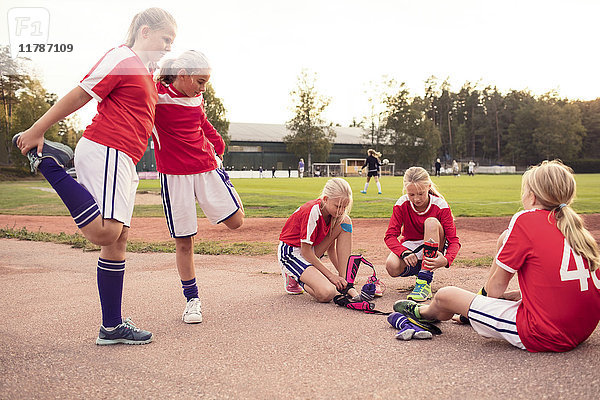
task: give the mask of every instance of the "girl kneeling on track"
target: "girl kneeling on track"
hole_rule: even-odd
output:
[[[479,295],[456,287],[446,287],[439,290],[429,306],[419,306],[415,303],[404,300],[393,305],[395,310],[424,319],[448,320],[456,313],[467,316],[472,326],[481,336],[504,339],[515,346],[533,352],[551,351],[560,352],[571,350],[589,337],[600,321],[600,252],[594,238],[584,226],[581,217],[571,208],[576,192],[576,183],[571,169],[556,160],[543,162],[525,172],[522,179],[522,202],[525,210],[514,215],[507,230],[500,236],[498,252],[492,266],[488,280]],[[516,273],[518,277],[520,293],[506,292],[507,286]]]
[[[302,294],[304,289],[319,302],[330,302],[338,291],[343,292],[347,288],[346,273],[347,262],[351,254],[352,244],[352,223],[349,215],[353,201],[351,188],[347,181],[341,178],[332,178],[325,184],[321,196],[302,205],[287,220],[280,235],[280,242],[278,250],[278,258],[285,281],[285,291],[290,294]],[[337,273],[331,272],[320,259],[326,252]],[[354,288],[350,288],[347,293],[352,296],[358,296],[358,292]]]
[[[417,276],[414,290],[406,297],[415,301],[427,301],[431,296],[431,284],[433,277],[433,270],[442,267],[449,267],[460,249],[460,244],[451,210],[444,198],[438,191],[426,170],[420,167],[411,167],[405,171],[403,182],[404,195],[396,202],[385,236],[385,243],[391,251],[386,261],[386,268],[391,277],[398,277]],[[428,243],[433,245],[430,250]]]
[[[160,176],[163,205],[169,230],[176,243],[176,263],[187,302],[182,318],[185,323],[198,323],[202,321],[201,306],[196,282],[194,262],[194,237],[197,232],[196,200],[212,224],[222,223],[230,229],[237,229],[243,224],[244,216],[242,203],[227,174],[220,166],[225,147],[223,139],[207,119],[202,94],[210,77],[211,69],[205,56],[200,52],[186,51],[177,58],[165,61],[161,68],[157,84],[159,98],[157,102],[154,135],[157,166]]]

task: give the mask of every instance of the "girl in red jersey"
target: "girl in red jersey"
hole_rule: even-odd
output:
[[[343,291],[347,285],[345,278],[347,261],[351,254],[352,242],[352,224],[349,215],[352,205],[352,191],[348,182],[341,178],[332,178],[326,183],[321,195],[318,199],[312,200],[299,207],[287,220],[280,235],[280,242],[278,250],[278,258],[285,281],[285,291],[290,294],[299,294],[304,293],[302,287],[319,302],[330,302],[338,291]],[[333,274],[320,259],[326,253],[336,270]],[[353,287],[349,291],[350,296],[357,296],[358,292]]]
[[[96,343],[102,345],[122,343],[131,344],[144,344],[152,341],[152,334],[135,327],[129,319],[122,320],[121,307],[126,244],[138,181],[135,165],[144,153],[153,125],[157,94],[149,67],[157,62],[170,48],[175,36],[176,23],[169,13],[159,8],[151,8],[136,14],[130,26],[126,43],[107,52],[77,86],[55,104],[30,128],[14,137],[13,142],[30,160],[32,171],[39,170],[61,197],[84,236],[93,243],[101,246],[97,272],[97,277],[103,321]],[[73,157],[73,151],[65,145],[44,140],[44,134],[51,126],[88,103],[93,98],[98,101],[98,112],[78,143],[75,152],[75,164],[78,182],[70,177],[63,168]]]
[[[159,98],[157,102],[154,135],[157,166],[160,176],[163,206],[169,230],[176,243],[176,263],[187,302],[182,318],[185,323],[198,323],[202,321],[201,305],[196,284],[194,261],[194,237],[197,232],[196,200],[211,223],[222,223],[230,229],[236,229],[243,224],[244,214],[241,201],[226,173],[220,167],[221,159],[225,150],[225,142],[206,117],[202,94],[210,77],[211,69],[205,56],[200,52],[186,51],[177,58],[165,61],[162,65],[157,84]]]
[[[473,328],[482,336],[503,339],[517,347],[533,352],[549,351],[560,352],[571,350],[590,336],[600,321],[600,254],[597,243],[583,224],[581,217],[571,208],[576,192],[576,183],[571,169],[557,160],[543,162],[525,172],[522,179],[522,202],[525,210],[514,215],[507,229],[498,240],[499,250],[492,265],[490,276],[483,289],[483,294],[477,294],[455,287],[446,287],[439,290],[430,305],[418,307],[415,303],[404,301],[397,303],[393,308],[423,319],[449,320],[455,313],[467,315]],[[517,273],[521,295],[515,297],[513,292],[505,292],[509,282]]]
[[[414,290],[407,297],[416,301],[425,301],[431,297],[431,283],[433,276],[433,270],[442,267],[449,267],[459,251],[460,244],[450,207],[431,180],[426,170],[420,167],[411,167],[405,171],[403,180],[404,184],[404,194],[396,203],[385,236],[385,243],[391,251],[386,261],[386,268],[391,277],[398,277],[417,276]],[[430,254],[424,255],[425,241],[430,241],[437,244]]]

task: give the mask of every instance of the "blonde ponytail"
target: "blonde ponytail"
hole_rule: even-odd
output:
[[[522,193],[529,191],[535,195],[537,202],[546,209],[550,210],[556,221],[556,226],[563,235],[574,252],[588,260],[590,270],[595,271],[600,265],[600,253],[598,245],[589,231],[585,227],[582,219],[570,206],[576,197],[576,182],[571,168],[565,165],[560,160],[546,161],[529,169],[524,173],[522,183]]]
[[[353,199],[352,190],[348,182],[342,178],[332,178],[326,183],[319,198],[322,199],[326,196],[330,199],[334,200],[337,199],[347,200],[348,202],[344,214],[349,215],[351,211],[353,203]],[[336,225],[342,222],[344,215],[337,217],[332,217],[330,233]]]

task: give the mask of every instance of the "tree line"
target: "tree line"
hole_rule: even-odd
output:
[[[433,76],[425,81],[424,96],[412,96],[405,84],[386,78],[380,83],[370,83],[371,90],[368,97],[369,106],[363,117],[351,125],[364,128],[365,145],[382,152],[401,168],[417,164],[429,168],[437,157],[449,163],[453,160],[474,160],[485,165],[499,164],[524,166],[537,163],[541,160],[559,158],[566,161],[600,158],[600,99],[589,101],[571,101],[561,97],[553,91],[537,96],[526,90],[512,90],[504,94],[493,86],[482,86],[478,83],[467,82],[457,91],[453,91],[447,79],[441,82]],[[290,152],[306,157],[311,151],[308,143],[329,142],[325,154],[313,152],[319,162],[326,160],[333,138],[330,131],[333,124],[323,121],[322,114],[330,99],[317,93],[314,87],[316,77],[303,70],[298,80],[298,87],[291,93],[296,114],[287,124],[290,134],[285,139]]]

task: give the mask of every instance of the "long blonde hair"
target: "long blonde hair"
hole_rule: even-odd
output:
[[[410,184],[414,184],[417,186],[422,188],[429,185],[429,193],[441,198],[444,199],[443,195],[439,191],[436,185],[432,181],[429,174],[423,167],[416,167],[411,167],[406,170],[403,177],[403,194],[407,193],[406,192],[406,187]]]
[[[176,58],[166,60],[161,63],[161,67],[158,75],[156,79],[166,84],[170,84],[174,82],[180,70],[185,70],[187,75],[209,75],[211,72],[210,64],[206,56],[201,52],[193,50],[188,50],[180,55]]]
[[[368,149],[367,154],[373,156],[377,158],[380,158],[382,155],[382,153],[378,152],[374,149],[370,148],[372,149]]]
[[[348,200],[348,203],[344,210],[344,214],[349,215],[351,211],[353,203],[353,199],[352,190],[349,184],[345,179],[341,178],[332,178],[327,181],[325,185],[319,198],[322,199],[326,196],[330,199],[334,200],[337,199]],[[342,216],[336,217],[332,216],[331,228],[342,221],[344,215],[340,215]],[[332,230],[330,228],[330,233]]]
[[[529,168],[523,175],[521,189],[522,195],[530,192],[534,194],[537,202],[546,209],[550,210],[556,221],[556,226],[564,236],[568,243],[575,253],[588,259],[590,271],[595,271],[600,265],[600,254],[598,245],[591,234],[584,226],[582,218],[570,207],[576,196],[576,182],[571,168],[565,165],[560,160],[546,161],[540,164]]]
[[[147,26],[152,30],[157,30],[171,27],[176,28],[177,26],[175,20],[171,14],[163,9],[154,7],[155,8],[149,8],[136,14],[133,18],[128,31],[125,43],[125,45],[131,48],[135,43],[140,27]]]

